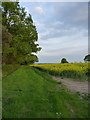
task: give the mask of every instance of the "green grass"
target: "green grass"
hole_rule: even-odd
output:
[[[2,65],[0,65],[0,120],[2,117]]]
[[[55,76],[59,76],[65,78],[73,78],[73,80],[86,81],[90,81],[90,75],[89,64],[87,63],[50,63],[46,64],[33,64],[29,66],[32,66],[40,70],[48,73]]]
[[[29,66],[22,66],[17,70],[8,75],[3,78],[3,118],[87,118],[88,116],[88,104],[86,100],[80,100],[79,95],[74,93],[70,93],[62,84],[58,84],[58,82],[54,81],[47,73],[43,72]]]
[[[8,64],[9,65],[4,64],[6,65],[2,65],[2,77],[4,77],[10,74],[16,70],[21,66],[19,65],[15,64],[17,65],[13,64],[14,65]]]

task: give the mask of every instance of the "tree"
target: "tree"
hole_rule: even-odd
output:
[[[5,26],[2,26],[2,52],[3,50],[2,57],[3,55],[2,59],[2,63],[5,64],[7,61],[8,63],[8,56],[12,50],[11,51],[10,45],[11,39],[12,41],[12,36],[8,31]],[[9,60],[10,62],[10,57]]]
[[[3,39],[3,44],[4,48],[2,52],[3,52],[3,57],[2,55],[3,59],[6,55],[6,59],[8,59],[9,60],[4,60],[4,63],[8,64],[9,63],[19,63],[19,64],[26,61],[28,63],[33,62],[31,61],[35,62],[39,61],[38,60],[37,56],[33,53],[36,53],[41,50],[41,49],[38,44],[34,43],[38,40],[38,34],[36,28],[36,27],[33,23],[33,22],[32,18],[30,14],[27,17],[27,13],[25,12],[25,8],[21,7],[20,8],[19,2],[13,2],[9,1],[11,2],[2,2],[2,23],[5,28],[4,31],[2,31],[2,34],[4,34],[5,29],[9,32],[7,33],[12,36],[12,39],[10,39],[10,42],[7,36],[5,37],[7,38],[3,38],[4,40]],[[7,45],[4,44],[6,44],[6,39],[8,42],[8,48]],[[9,48],[8,51],[5,52],[5,48],[6,49]],[[4,37],[4,35],[2,36]]]
[[[84,61],[86,62],[90,62],[90,54],[89,54],[85,56]]]
[[[61,63],[68,63],[68,61],[64,58],[62,58]]]

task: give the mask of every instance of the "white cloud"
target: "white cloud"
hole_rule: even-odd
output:
[[[90,0],[20,0],[20,2],[88,2]],[[14,0],[14,1],[15,1],[16,0]]]
[[[39,27],[41,27],[45,25],[42,23],[37,22],[39,21],[34,20],[34,24]]]
[[[40,56],[44,56],[48,57],[53,56],[51,57],[59,56],[63,55],[61,56],[65,55],[64,56],[76,54],[77,55],[81,53],[82,52],[83,52],[87,51],[88,53],[88,49],[86,45],[82,45],[78,47],[76,46],[71,47],[73,46],[65,48],[63,48],[59,49],[61,48],[55,50],[43,51],[37,54]]]
[[[40,7],[35,7],[36,12],[38,12],[40,14],[44,14],[44,12],[42,8]]]
[[[82,61],[84,56],[88,53],[88,18],[87,20],[88,14],[88,4],[86,3],[65,3],[61,2],[63,3],[58,4],[60,3],[35,3],[35,5],[30,3],[33,7],[34,8],[29,10],[32,14],[35,21],[34,22],[38,32],[38,42],[40,46],[42,49],[37,55],[39,58],[41,63],[42,62],[57,62],[60,58],[65,57],[69,59],[71,61]],[[28,9],[27,10],[28,12]]]
[[[86,53],[86,50],[88,53],[88,35],[83,36],[85,35],[83,35],[85,31],[81,30],[83,31],[80,33],[79,32],[75,34],[75,32],[73,35],[69,36],[63,36],[58,38],[54,38],[46,40],[40,40],[38,41],[41,47],[42,47],[42,51],[39,53],[38,54],[40,58],[40,56],[43,57],[41,56],[46,57],[44,56],[49,57],[51,56],[52,57],[56,57],[61,55],[68,56],[66,55],[70,56],[74,54],[76,55],[74,56],[78,56],[78,54],[81,54],[82,55]]]

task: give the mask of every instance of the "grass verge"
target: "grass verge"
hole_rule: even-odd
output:
[[[52,80],[52,78],[46,73],[38,70],[29,66],[22,66],[17,70],[8,75],[3,78],[3,118],[88,118],[88,104],[86,100],[81,100],[78,95],[79,94],[71,93],[66,89],[64,88],[62,84],[59,85],[56,81]]]
[[[20,65],[16,65],[12,64],[13,65],[9,64],[8,65],[6,64],[4,65],[2,65],[2,77],[4,77],[10,74],[16,70],[20,67]]]

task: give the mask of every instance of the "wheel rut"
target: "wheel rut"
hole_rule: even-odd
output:
[[[88,93],[88,83],[89,85],[88,81],[83,82],[79,81],[75,81],[75,80],[69,78],[65,78],[61,79],[60,77],[52,76],[53,80],[55,80],[59,82],[62,82],[70,91],[74,92],[87,93]]]

